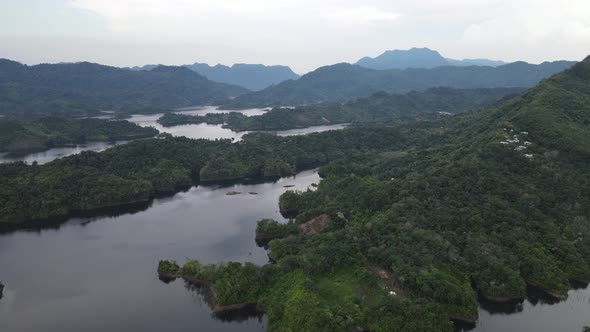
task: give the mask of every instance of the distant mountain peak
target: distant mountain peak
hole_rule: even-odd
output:
[[[359,60],[356,64],[367,68],[382,70],[387,69],[425,68],[431,68],[441,66],[448,65],[448,61],[437,52],[428,48],[412,48],[408,50],[401,50],[397,49],[393,50],[388,50],[375,58],[365,57]]]
[[[287,66],[274,65],[270,66],[258,64],[235,63],[231,67],[221,64],[213,66],[203,63],[196,63],[184,66],[206,77],[211,80],[219,82],[238,85],[253,90],[260,90],[272,85],[277,84],[286,80],[299,78],[300,77]]]
[[[258,64],[236,63],[230,66],[218,63],[219,64],[211,65],[204,63],[194,62],[196,63],[180,66],[201,75],[212,81],[240,86],[252,90],[260,90],[287,80],[298,79],[299,75],[292,71],[290,67],[282,65],[270,65]],[[141,67],[130,67],[131,70],[152,70],[162,65],[149,64]]]
[[[445,58],[437,51],[426,47],[419,48],[415,47],[408,50],[401,50],[397,49],[391,50],[387,50],[377,57],[373,58],[367,56],[360,59],[356,64],[368,68],[381,70],[388,69],[426,68],[432,68],[442,66],[471,66],[471,65],[496,67],[506,62],[486,59],[469,59],[457,60]]]

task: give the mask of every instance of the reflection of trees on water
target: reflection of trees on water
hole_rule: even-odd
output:
[[[224,322],[244,322],[256,318],[261,324],[265,315],[259,309],[258,311],[255,304],[244,308],[216,313],[212,312],[211,316],[215,319]],[[184,286],[189,292],[194,302],[200,305],[205,305],[209,308],[211,308],[211,294],[208,288],[191,282],[184,279]],[[175,281],[178,278],[159,275],[159,280],[165,284],[169,284]]]
[[[255,318],[257,318],[260,323],[265,315],[258,310],[255,305],[252,305],[242,309],[212,313],[213,318],[223,322],[243,322]],[[211,294],[208,288],[186,281],[185,280],[184,286],[191,294],[191,296],[196,303],[205,304],[210,307],[211,305],[210,298],[211,300]]]
[[[511,301],[503,303],[497,303],[489,301],[484,300],[480,300],[480,307],[492,315],[497,314],[511,314],[523,312],[524,308],[524,301],[520,300]]]
[[[58,217],[21,223],[9,224],[0,223],[0,234],[5,234],[17,231],[36,233],[40,233],[47,230],[59,230],[66,222],[71,221],[73,223],[72,219],[77,218],[85,219],[76,224],[84,226],[99,220],[106,221],[120,216],[129,214],[132,215],[146,210],[152,206],[153,200],[148,201],[132,203],[113,207],[95,209],[90,211],[74,211],[68,216]]]

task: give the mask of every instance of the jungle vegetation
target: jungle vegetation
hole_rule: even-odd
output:
[[[337,331],[364,328],[374,331],[452,331],[452,319],[471,320],[477,319],[477,298],[482,297],[497,301],[524,298],[527,285],[537,286],[556,298],[565,296],[570,280],[590,281],[590,76],[590,57],[583,62],[543,82],[528,92],[490,110],[462,114],[447,122],[440,123],[438,137],[430,136],[426,144],[409,145],[402,149],[343,155],[319,169],[323,178],[316,191],[290,192],[281,197],[281,205],[299,213],[290,224],[280,225],[264,220],[259,227],[272,233],[275,238],[268,243],[269,255],[274,263],[247,271],[258,293],[257,303],[268,313],[268,330],[286,331],[305,330]],[[291,223],[301,224],[321,214],[330,215],[330,225],[314,237],[291,231]],[[252,301],[251,295],[236,289],[232,302]],[[218,281],[225,287],[241,285],[222,275]]]
[[[385,126],[380,123],[369,123],[352,128],[300,136],[280,137],[264,133],[248,134],[241,142],[198,140],[171,137],[137,141],[100,152],[86,152],[41,165],[14,163],[0,165],[0,222],[17,223],[143,200],[199,182],[282,176],[320,165],[322,180],[315,191],[290,192],[280,198],[280,208],[297,214],[289,224],[282,225],[268,220],[259,223],[258,234],[273,238],[268,244],[268,254],[274,263],[261,266],[231,262],[208,265],[189,259],[183,266],[171,261],[160,261],[159,273],[193,276],[208,282],[219,304],[255,303],[267,313],[269,331],[340,331],[361,328],[376,331],[452,331],[453,320],[477,320],[477,296],[499,301],[524,297],[527,285],[535,286],[556,297],[565,296],[570,280],[590,282],[590,57],[567,70],[543,81],[531,90],[486,110],[472,111],[441,119]],[[317,234],[296,233],[295,227],[325,214],[329,223]]]

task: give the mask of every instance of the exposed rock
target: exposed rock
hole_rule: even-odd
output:
[[[302,224],[298,225],[298,229],[300,233],[306,236],[313,236],[325,229],[329,222],[331,218],[326,214],[322,214]]]
[[[225,194],[226,195],[231,195],[229,196],[233,195],[237,195],[241,194],[241,192],[235,191],[230,191]]]

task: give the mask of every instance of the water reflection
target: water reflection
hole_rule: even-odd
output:
[[[264,318],[264,313],[259,310],[255,305],[249,305],[236,310],[228,310],[221,312],[212,312],[212,318],[225,322],[242,322],[255,319],[262,323]],[[178,280],[178,282],[183,282],[185,287],[192,295],[193,300],[200,305],[207,305],[211,308],[211,304],[210,300],[212,295],[208,288],[193,283],[185,280]],[[170,282],[162,281],[168,283]]]
[[[560,301],[533,287],[527,287],[527,300],[503,304],[480,301],[479,318],[475,326],[468,326],[457,324],[455,331],[486,332],[504,331],[509,332],[531,331],[542,332],[562,331],[567,332],[581,332],[584,326],[590,325],[590,288],[587,284],[573,283],[567,299]]]
[[[81,153],[83,151],[93,151],[98,152],[103,151],[113,146],[126,143],[129,141],[117,141],[115,142],[92,142],[78,145],[71,147],[64,147],[54,148],[41,152],[22,154],[18,154],[0,153],[0,163],[6,163],[8,162],[23,161],[31,165],[35,161],[39,164],[43,164],[59,158]]]
[[[305,128],[291,129],[292,130],[275,131],[274,133],[280,136],[286,136],[303,135],[311,133],[324,132],[324,131],[337,130],[343,129],[349,126],[349,124],[338,124],[334,125],[330,125],[314,126]]]
[[[190,115],[204,115],[209,113],[216,114],[221,114],[233,112],[237,112],[245,115],[246,116],[252,116],[261,115],[265,113],[270,109],[266,108],[256,108],[240,110],[221,110],[214,106],[198,106],[194,107],[190,107],[180,108],[176,109],[175,113],[178,113]]]

